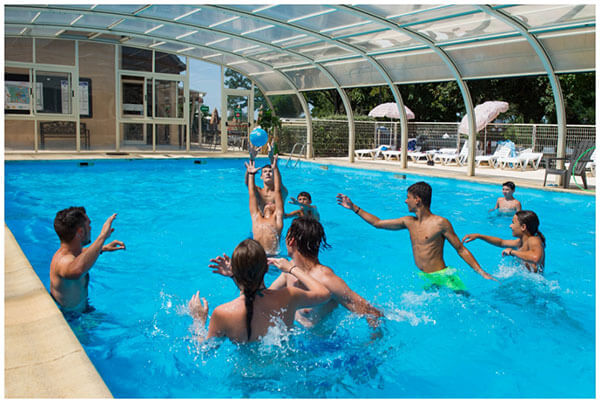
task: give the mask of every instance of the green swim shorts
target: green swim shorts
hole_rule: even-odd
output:
[[[419,272],[419,276],[431,284],[429,284],[423,288],[428,289],[436,286],[439,287],[446,287],[454,291],[466,291],[466,287],[458,275],[457,270],[449,266],[443,269],[436,272],[428,273],[423,272]]]

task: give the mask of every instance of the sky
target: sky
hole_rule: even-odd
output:
[[[204,105],[208,105],[211,113],[215,107],[219,110],[219,115],[222,116],[221,103],[220,66],[195,59],[190,58],[190,89],[205,92]]]

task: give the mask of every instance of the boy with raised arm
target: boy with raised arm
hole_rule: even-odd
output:
[[[430,211],[430,206],[432,191],[431,186],[424,182],[418,182],[407,188],[407,197],[405,201],[410,212],[416,214],[394,219],[383,220],[355,205],[346,195],[338,194],[337,199],[338,204],[352,211],[374,227],[382,229],[395,230],[408,229],[411,241],[415,263],[421,271],[420,276],[435,286],[445,286],[460,293],[466,291],[466,287],[453,268],[446,266],[443,257],[443,249],[445,240],[449,241],[463,260],[480,275],[487,279],[495,279],[483,270],[470,252],[461,242],[455,233],[451,224],[446,218],[435,215]]]
[[[284,207],[281,192],[281,183],[279,170],[277,165],[278,155],[274,155],[272,168],[274,179],[274,187],[272,195],[274,202],[268,201],[265,205],[262,212],[259,206],[259,200],[255,191],[255,184],[254,179],[257,169],[253,160],[246,164],[248,178],[249,208],[252,220],[252,225],[253,239],[259,242],[269,256],[277,255],[279,251],[279,242],[283,225]]]
[[[51,295],[58,305],[63,313],[76,314],[88,311],[88,296],[89,272],[101,253],[125,249],[124,243],[115,239],[106,245],[103,245],[114,230],[111,226],[117,214],[114,214],[107,219],[103,226],[100,234],[94,242],[87,248],[82,247],[91,243],[91,221],[88,217],[84,207],[71,207],[57,212],[54,222],[54,228],[60,240],[60,247],[55,253],[50,264],[50,289]]]
[[[316,205],[312,205],[312,201],[311,196],[308,192],[304,191],[299,193],[297,199],[292,197],[289,202],[291,204],[297,205],[301,208],[290,213],[284,215],[284,218],[299,217],[305,216],[316,219],[317,221],[321,219],[318,211]]]
[[[274,156],[273,149],[269,143],[269,157],[271,164],[264,165],[263,167],[256,169],[261,171],[260,178],[262,179],[264,186],[263,188],[254,185],[255,194],[258,202],[258,206],[261,212],[264,210],[264,206],[268,203],[275,203],[275,185],[273,167]],[[254,163],[259,148],[254,147],[250,142],[249,147],[249,160]],[[279,171],[279,181],[282,199],[285,203],[288,193],[288,191],[281,181],[281,174]],[[247,172],[244,179],[247,186],[248,184],[249,177]]]

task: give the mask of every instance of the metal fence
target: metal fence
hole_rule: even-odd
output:
[[[558,126],[549,124],[513,124],[491,123],[477,135],[479,151],[485,154],[493,153],[496,143],[501,140],[510,140],[514,142],[517,149],[531,148],[535,151],[550,155],[556,155],[558,136]],[[442,148],[458,148],[469,136],[461,134],[459,144],[458,131],[459,123],[447,122],[440,123],[408,122],[408,138],[414,138],[418,147],[423,151]],[[313,119],[313,143],[315,157],[348,156],[348,122],[341,120],[329,120]],[[400,124],[396,122],[355,121],[355,149],[371,149],[381,145],[387,145],[394,149],[398,149],[400,144]],[[283,123],[279,138],[279,148],[282,153],[289,153],[295,143],[305,143],[307,132],[305,119],[287,120]],[[566,139],[567,155],[584,139],[596,140],[596,125],[567,125]]]

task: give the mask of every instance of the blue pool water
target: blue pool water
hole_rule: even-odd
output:
[[[70,323],[72,328],[115,397],[205,397],[434,398],[595,397],[595,198],[519,188],[515,194],[525,208],[537,211],[547,243],[545,277],[525,272],[512,257],[500,257],[501,250],[478,240],[467,245],[484,269],[502,282],[486,281],[470,269],[447,243],[445,250],[446,264],[457,267],[472,296],[466,297],[444,290],[425,292],[413,260],[408,232],[377,230],[334,202],[337,192],[347,193],[360,207],[385,219],[408,215],[404,202],[408,185],[424,179],[433,186],[432,212],[449,218],[460,238],[471,231],[510,238],[510,216],[488,215],[502,188],[469,182],[335,167],[304,163],[298,168],[280,168],[291,197],[308,190],[319,210],[331,249],[321,252],[321,262],[333,268],[349,286],[385,312],[381,337],[372,341],[366,321],[341,308],[314,330],[273,328],[263,341],[247,347],[225,341],[218,349],[196,344],[191,338],[187,301],[198,289],[213,308],[238,296],[232,281],[210,272],[208,260],[224,252],[229,253],[251,230],[243,160],[212,160],[197,165],[191,160],[95,161],[81,168],[76,161],[5,163],[5,219],[45,286],[49,286],[49,262],[59,244],[52,225],[56,211],[72,205],[84,205],[92,222],[92,240],[97,236],[104,220],[117,211],[113,237],[125,242],[128,250],[102,254],[91,271],[90,300],[96,311]],[[276,278],[276,272],[268,272],[267,284]]]

